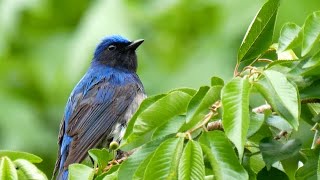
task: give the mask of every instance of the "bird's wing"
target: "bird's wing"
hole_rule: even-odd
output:
[[[88,150],[94,147],[110,133],[115,123],[121,121],[125,113],[125,112],[132,102],[137,94],[143,93],[141,86],[137,83],[126,84],[121,86],[113,84],[104,79],[92,87],[77,104],[75,109],[71,115],[65,133],[73,139],[69,146],[69,150],[67,158],[63,166],[67,168],[69,164],[80,162],[86,157]]]

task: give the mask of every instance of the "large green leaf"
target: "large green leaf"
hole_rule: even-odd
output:
[[[35,155],[28,153],[24,152],[14,151],[0,150],[0,158],[4,156],[7,156],[8,157],[13,161],[17,159],[23,159],[27,160],[32,163],[38,163],[42,162],[42,159],[39,157]]]
[[[293,23],[286,23],[282,28],[280,34],[279,40],[278,42],[279,46],[277,50],[278,53],[285,51],[285,50],[293,48],[300,43],[302,36],[300,35],[301,27]]]
[[[174,119],[174,117],[179,115],[186,111],[186,109],[188,102],[191,98],[191,94],[193,94],[194,89],[182,88],[180,89],[176,89],[165,95],[161,95],[155,96],[148,98],[144,101],[142,103],[136,114],[132,118],[129,122],[128,128],[125,134],[125,139],[121,143],[121,149],[126,150],[131,150],[142,145],[146,142],[150,141],[153,133],[157,128],[165,125],[170,120]]]
[[[261,152],[264,160],[268,168],[270,168],[273,163],[279,161],[286,159],[295,155],[298,153],[302,145],[301,141],[297,139],[292,139],[285,143],[284,144],[276,140],[268,138],[264,138],[261,142],[259,146]]]
[[[225,86],[222,90],[222,102],[223,112],[222,121],[225,132],[228,137],[235,145],[238,151],[240,159],[242,159],[243,152],[247,134],[249,126],[250,117],[249,116],[249,93],[251,88],[251,84],[249,83],[248,79],[244,78],[236,77],[228,83]]]
[[[179,176],[179,179],[183,180],[184,179],[196,179],[203,180],[205,176],[205,168],[203,158],[202,150],[200,145],[198,142],[190,140],[185,147],[180,160],[178,172]]]
[[[144,179],[160,179],[158,180],[166,179],[168,180],[173,179],[177,179],[177,170],[180,158],[183,148],[183,144],[184,138],[180,137],[178,138],[171,138],[165,141],[157,148],[146,169],[145,176],[144,174]]]
[[[165,140],[171,136],[166,136],[168,137],[159,138],[147,143],[135,150],[135,152],[131,155],[130,155],[128,159],[122,163],[119,169],[119,177],[118,175],[119,180],[121,180],[132,179],[135,172],[139,166],[148,156],[149,155]]]
[[[199,141],[200,141],[202,149],[209,160],[213,169],[215,179],[220,180],[231,179],[244,180],[248,180],[248,175],[244,168],[241,166],[239,161],[228,138],[227,138],[223,132],[219,131],[212,131],[210,132],[206,132],[202,134]]]
[[[5,156],[0,158],[0,179],[7,180],[18,180],[18,177],[16,169],[14,164],[13,163],[8,157]]]
[[[161,95],[152,96],[145,99],[140,105],[138,109],[131,119],[130,120],[126,129],[126,131],[123,138],[123,142],[127,141],[126,140],[132,132],[134,125],[135,122],[138,116],[139,115],[146,109],[158,100],[165,96],[165,94],[159,94]]]
[[[68,176],[69,180],[78,180],[80,179],[93,180],[95,171],[94,169],[82,164],[71,164],[69,167],[69,172]]]
[[[16,167],[18,173],[19,179],[25,178],[23,179],[41,180],[45,180],[47,179],[46,175],[42,172],[34,165],[30,162],[26,160],[22,159],[18,159],[14,161],[14,163]]]
[[[303,33],[302,50],[301,55],[304,56],[309,53],[312,48],[317,41],[319,40],[320,36],[320,11],[318,11],[311,14],[306,20],[303,29]]]
[[[270,0],[264,4],[255,17],[247,31],[240,48],[238,54],[238,62],[242,62],[242,61],[255,58],[264,52],[271,45],[273,36],[274,27],[280,0]]]
[[[281,161],[281,164],[288,177],[291,179],[295,179],[295,174],[298,168],[299,163],[300,159],[300,155],[298,154],[295,156]]]
[[[201,87],[200,87],[196,94],[193,96],[188,105],[186,120],[186,123],[189,123],[192,118],[192,117],[195,113],[196,112],[199,105],[200,104],[201,104],[203,98],[206,94],[210,88],[207,86],[203,86]],[[208,109],[208,106],[207,107]]]
[[[206,115],[207,114],[208,114],[210,110],[209,109],[214,103],[220,99],[220,95],[222,87],[221,85],[216,85],[218,86],[206,87],[208,86],[201,87],[198,91],[196,95],[194,95],[190,102],[188,106],[188,109],[186,117],[186,124],[179,130],[181,131],[185,131],[192,128],[194,126],[203,120]]]
[[[307,76],[318,76],[320,74],[319,70],[320,66],[320,51],[318,52],[310,58],[307,61],[303,66],[304,67],[302,67],[304,71],[303,71],[302,75]]]
[[[137,135],[143,135],[152,130],[166,123],[173,117],[177,115],[180,115],[186,112],[187,106],[191,98],[192,97],[188,94],[181,91],[175,91],[170,93],[164,97],[160,99],[147,108],[138,116],[133,128],[133,133]]]
[[[149,154],[143,161],[139,166],[134,174],[133,179],[134,180],[142,180],[144,177],[145,172],[146,168],[148,165],[154,154],[154,152],[150,154]]]
[[[177,133],[182,125],[185,123],[185,116],[183,115],[178,115],[169,120],[168,123],[165,124],[157,128],[152,135],[152,139],[155,139],[166,136],[170,134]]]
[[[251,114],[250,112],[250,122],[247,134],[247,137],[249,137],[256,133],[261,127],[264,122],[265,118],[265,115],[261,113],[256,113],[252,112]]]
[[[301,150],[303,155],[305,156],[307,160],[302,167],[299,168],[296,172],[295,176],[296,180],[304,180],[308,179],[312,180],[313,179],[317,179],[318,170],[317,170],[319,154],[319,149],[307,149],[305,150]]]
[[[299,123],[300,108],[299,97],[298,92],[296,88],[293,84],[288,81],[285,75],[279,72],[272,70],[267,70],[263,73],[265,78],[259,80],[258,82],[254,83],[254,85],[276,112],[288,121],[291,126],[297,131]]]
[[[292,131],[292,127],[290,125],[286,120],[279,116],[275,115],[271,115],[267,118],[266,123],[266,124],[279,130],[285,131],[289,133],[290,132]]]
[[[320,51],[317,52],[317,53],[307,60],[307,61],[303,66],[304,69],[312,67],[316,65],[319,65],[320,63]]]

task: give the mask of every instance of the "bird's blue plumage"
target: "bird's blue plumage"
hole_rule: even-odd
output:
[[[59,150],[54,174],[58,171],[57,179],[67,179],[68,175],[68,165],[81,162],[87,155],[87,151],[92,148],[103,145],[110,140],[120,141],[122,137],[122,132],[125,128],[128,120],[138,107],[143,98],[145,97],[142,83],[136,73],[136,57],[135,50],[143,41],[132,42],[120,36],[111,36],[103,39],[101,43],[97,46],[91,65],[86,73],[73,90],[67,102],[63,119],[61,123],[59,138]],[[116,46],[116,48],[108,49],[110,45]]]

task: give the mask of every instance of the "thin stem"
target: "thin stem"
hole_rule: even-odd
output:
[[[320,134],[319,130],[320,132],[320,127],[318,123],[316,123],[311,130],[315,131],[315,132],[312,145],[311,148],[312,149],[314,149],[320,145],[319,142]]]
[[[267,59],[261,58],[263,59],[258,59],[259,63],[260,62],[272,63],[273,61],[269,59]]]
[[[191,133],[197,130],[198,129],[203,128],[207,131],[206,127],[205,126],[210,120],[212,117],[218,115],[217,109],[221,107],[221,103],[222,102],[218,101],[216,102],[211,106],[210,111],[208,114],[206,114],[204,118],[201,123],[200,123],[195,127],[191,129],[186,132],[187,136],[190,135],[191,137]]]

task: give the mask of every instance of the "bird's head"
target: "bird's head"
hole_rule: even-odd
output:
[[[104,38],[96,48],[94,55],[93,62],[94,63],[102,64],[113,67],[118,68],[125,69],[131,71],[136,71],[137,67],[137,57],[135,51],[143,42],[145,40],[141,39],[134,41],[130,41],[127,39],[121,36],[117,35],[111,35],[113,36],[108,36]]]

